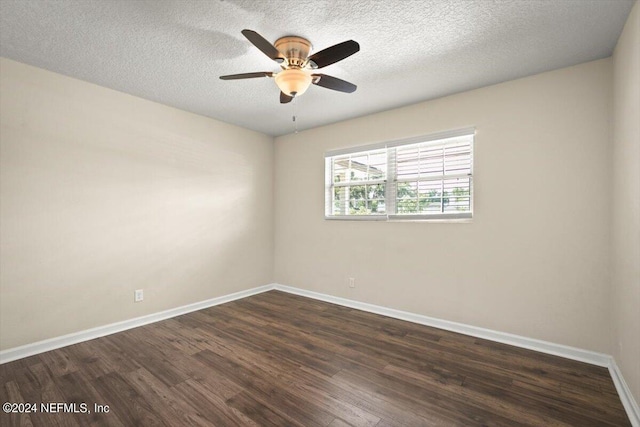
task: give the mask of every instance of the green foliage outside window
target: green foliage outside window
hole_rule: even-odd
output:
[[[452,190],[442,192],[434,189],[420,195],[412,184],[408,182],[402,182],[397,185],[397,213],[402,214],[416,214],[431,211],[440,212],[450,205],[457,211],[465,211],[469,210],[468,204],[470,192],[468,187],[457,187]],[[349,215],[372,215],[385,213],[385,184],[375,184],[373,185],[355,185],[347,187],[350,194],[346,196],[347,188],[343,187],[334,187],[334,206],[337,211],[348,202]]]

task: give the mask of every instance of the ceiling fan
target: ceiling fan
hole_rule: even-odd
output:
[[[360,48],[357,42],[349,40],[327,48],[309,56],[312,46],[310,42],[302,37],[294,36],[282,37],[272,44],[255,31],[246,29],[241,32],[249,41],[266,55],[280,65],[282,71],[276,73],[272,72],[257,72],[219,76],[223,80],[231,80],[264,77],[273,77],[280,90],[280,103],[292,102],[293,98],[302,95],[311,84],[342,92],[351,93],[355,91],[357,86],[349,82],[325,74],[315,73],[311,70],[319,69],[344,59],[358,52]]]

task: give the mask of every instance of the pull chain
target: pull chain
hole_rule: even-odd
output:
[[[298,133],[298,129],[296,111],[296,102],[297,96],[296,98],[294,95],[292,105],[293,103],[293,113],[292,120],[294,124],[294,133],[296,134]]]

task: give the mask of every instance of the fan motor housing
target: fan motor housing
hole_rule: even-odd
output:
[[[285,57],[286,57],[289,65],[296,67],[302,67],[307,58],[312,47],[311,43],[307,40],[301,37],[295,36],[286,36],[277,40],[274,45],[279,52]]]

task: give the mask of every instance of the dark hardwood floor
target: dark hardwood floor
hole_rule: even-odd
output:
[[[0,401],[38,403],[38,413],[0,415],[0,425],[69,426],[99,425],[122,426],[248,426],[253,425],[322,426],[438,426],[442,425],[551,426],[630,426],[607,369],[308,299],[276,291],[272,291],[161,322],[0,365]],[[76,412],[85,409],[92,413],[70,413],[54,405],[58,413],[41,413],[40,403],[75,403]],[[96,413],[94,404],[108,405],[109,412]]]

